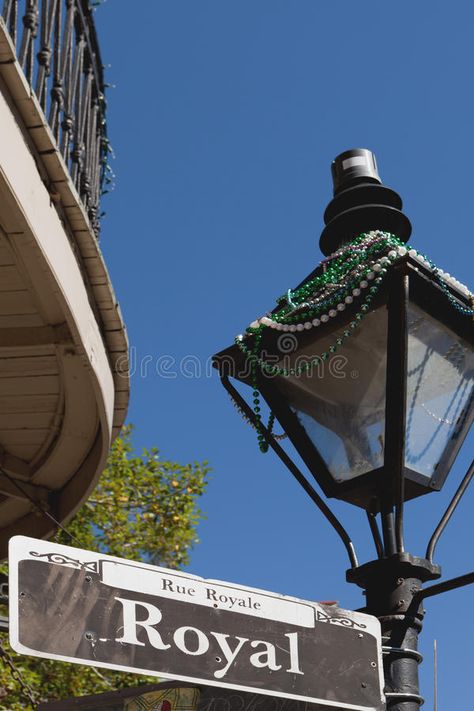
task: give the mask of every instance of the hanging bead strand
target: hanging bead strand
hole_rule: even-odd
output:
[[[268,451],[268,445],[261,420],[261,397],[258,382],[258,372],[272,376],[299,377],[325,361],[342,346],[364,319],[389,268],[407,254],[428,268],[454,308],[464,315],[474,317],[474,297],[465,286],[435,266],[431,260],[390,233],[378,230],[363,233],[351,242],[342,246],[334,253],[321,262],[322,270],[295,290],[288,289],[286,293],[277,299],[278,306],[275,311],[252,322],[244,334],[236,337],[235,341],[250,363],[253,392],[253,406],[259,447],[262,452]],[[294,368],[279,367],[264,360],[261,356],[261,342],[265,327],[287,332],[300,332],[318,327],[331,319],[335,319],[360,297],[361,303],[353,318],[328,349],[302,365]],[[450,286],[458,289],[470,299],[472,307],[468,308],[459,303],[450,290]],[[271,411],[266,429],[272,434],[275,417]],[[245,341],[251,338],[253,342],[251,347]]]

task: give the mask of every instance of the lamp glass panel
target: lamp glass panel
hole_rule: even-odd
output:
[[[472,347],[446,326],[430,316],[412,302],[409,306],[407,403],[405,454],[406,466],[424,476],[431,479],[446,449],[452,440],[457,438],[471,415],[474,404],[474,353]]]
[[[383,466],[384,459],[385,407],[387,344],[387,309],[383,307],[367,314],[361,326],[353,331],[340,350],[318,367],[314,366],[310,373],[289,377],[279,377],[276,384],[310,439],[324,460],[329,471],[336,481],[346,481]],[[335,341],[341,331],[334,331],[284,356],[280,362],[287,367],[295,368],[327,350]]]

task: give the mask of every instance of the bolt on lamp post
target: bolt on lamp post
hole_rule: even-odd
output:
[[[378,617],[382,627],[387,707],[393,711],[417,711],[423,700],[419,693],[417,639],[422,626],[424,598],[474,581],[474,573],[423,589],[423,583],[439,578],[442,570],[432,561],[437,542],[473,476],[473,462],[431,538],[423,559],[405,551],[403,517],[405,501],[441,489],[474,419],[474,353],[473,298],[468,289],[406,243],[412,231],[398,194],[381,183],[373,153],[357,148],[339,155],[332,164],[334,195],[324,214],[325,225],[319,244],[326,259],[295,289],[282,294],[275,309],[253,322],[232,346],[213,357],[224,385],[244,419],[255,428],[262,452],[272,447],[340,535],[352,564],[345,577],[365,590],[367,612]],[[335,515],[280,445],[281,437],[289,438],[326,496],[340,499],[365,509],[377,552],[377,559],[359,566],[351,539]],[[253,392],[251,407],[232,383],[230,376],[250,386]],[[271,408],[267,426],[263,422],[261,399]],[[273,435],[275,417],[284,429],[283,435]]]

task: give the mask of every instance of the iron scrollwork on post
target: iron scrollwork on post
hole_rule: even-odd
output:
[[[55,138],[58,148],[68,167],[71,177],[88,214],[93,229],[98,233],[99,223],[99,204],[107,169],[107,156],[109,149],[106,128],[103,68],[91,9],[88,0],[3,0],[3,18],[16,49],[17,58],[27,79],[39,102]]]

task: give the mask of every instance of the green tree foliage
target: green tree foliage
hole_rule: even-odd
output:
[[[161,460],[157,449],[146,450],[138,457],[133,451],[130,428],[126,428],[112,446],[107,465],[95,490],[67,527],[74,540],[61,530],[54,540],[60,543],[171,568],[179,568],[188,563],[190,550],[197,541],[196,527],[202,515],[197,502],[206,488],[208,472],[207,463],[182,465],[174,462]],[[41,701],[54,700],[134,686],[157,680],[149,677],[30,657],[15,654],[8,645],[7,635],[1,634],[0,641],[11,656],[16,667]],[[5,664],[0,664],[0,709],[12,711],[33,709]],[[0,614],[8,614],[1,609]]]

